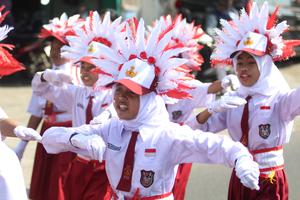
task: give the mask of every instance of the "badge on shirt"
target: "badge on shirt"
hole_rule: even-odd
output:
[[[180,119],[178,118],[182,115],[182,111],[180,110],[176,111],[173,111],[172,114],[172,119],[175,120]]]
[[[156,154],[156,149],[154,148],[148,148],[150,149],[145,149],[144,155],[147,157],[154,157]]]
[[[271,108],[271,106],[260,106],[260,110],[270,110]]]
[[[142,186],[146,188],[150,187],[153,183],[154,182],[154,178],[155,172],[151,171],[141,170],[141,175],[140,182]]]
[[[271,132],[270,125],[271,124],[262,124],[260,125],[259,126],[259,134],[263,139],[267,139],[269,136]]]

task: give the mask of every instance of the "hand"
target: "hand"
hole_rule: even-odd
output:
[[[236,90],[240,87],[240,83],[236,75],[232,74],[225,76],[221,81],[221,85],[224,90],[228,90],[226,89],[230,87],[231,89],[232,90]]]
[[[111,118],[111,112],[110,114],[109,110],[104,110],[101,114],[92,119],[90,122],[91,125],[101,124]]]
[[[259,185],[258,185],[260,170],[259,172],[259,167],[257,163],[253,161],[251,157],[247,156],[243,156],[237,159],[235,169],[237,177],[238,177],[243,185],[251,189],[259,190]]]
[[[72,81],[72,77],[68,74],[65,72],[61,70],[55,70],[47,69],[43,72],[42,76],[44,80],[45,79],[48,82],[56,86],[61,86],[65,83],[71,83]]]
[[[31,128],[29,128],[22,126],[16,126],[18,127],[14,128],[14,132],[17,137],[23,140],[28,140],[26,141],[32,140],[40,142],[42,138],[38,132]]]
[[[104,153],[106,148],[106,145],[101,137],[97,135],[90,135],[76,134],[75,136],[71,137],[70,142],[73,146],[78,148],[87,150],[88,152],[90,157],[95,160],[99,160],[99,162],[102,162]]]
[[[236,108],[247,103],[248,102],[244,99],[237,96],[222,96],[220,99],[212,102],[207,105],[208,111],[208,112],[212,114],[214,113],[223,112],[230,109]]]

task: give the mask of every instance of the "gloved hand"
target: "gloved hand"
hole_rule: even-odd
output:
[[[90,122],[91,125],[101,124],[106,121],[110,118],[111,118],[111,112],[110,114],[109,110],[104,110],[101,114],[92,119]]]
[[[219,99],[208,104],[207,106],[208,112],[212,114],[214,113],[223,112],[230,109],[236,108],[239,106],[246,104],[247,102],[246,100],[237,96],[230,96],[224,95]]]
[[[253,161],[251,157],[247,156],[243,156],[239,158],[238,158],[236,162],[235,169],[237,177],[238,177],[243,185],[251,189],[259,190],[259,185],[258,185],[260,170],[259,172],[259,167],[257,163]]]
[[[22,126],[21,127],[20,125],[15,128],[14,127],[14,132],[17,137],[23,140],[28,140],[26,141],[32,140],[40,142],[42,138],[38,132],[31,128],[29,128]]]
[[[70,75],[65,72],[61,70],[58,70],[46,69],[43,73],[42,75],[45,80],[50,83],[56,86],[61,86],[65,83],[72,83],[72,79],[71,75]]]
[[[87,150],[91,159],[98,160],[100,161],[98,162],[102,162],[104,153],[106,148],[106,145],[103,140],[99,135],[89,135],[77,134],[72,137],[71,136],[70,142],[73,146],[78,148]]]
[[[236,90],[240,87],[240,83],[236,75],[232,74],[225,76],[221,81],[221,85],[224,90],[227,90],[230,86],[231,90]]]
[[[22,140],[21,140],[13,150],[17,156],[19,160],[21,160],[25,151],[26,147],[28,143],[28,141]]]

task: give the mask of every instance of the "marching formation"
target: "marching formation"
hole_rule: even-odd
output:
[[[300,40],[285,40],[281,35],[289,29],[286,22],[277,23],[277,9],[270,15],[267,1],[260,7],[254,2],[250,1],[245,9],[241,10],[240,14],[232,14],[232,20],[220,20],[222,27],[216,30],[216,43],[211,59],[211,64],[219,66],[232,65],[235,73],[211,83],[203,83],[195,78],[192,72],[200,70],[203,59],[199,52],[202,47],[198,42],[207,36],[201,27],[188,22],[179,15],[174,18],[164,15],[147,28],[143,19],[130,18],[123,21],[121,17],[112,20],[109,11],[103,15],[91,10],[87,18],[81,18],[77,15],[69,17],[65,14],[52,20],[42,28],[39,36],[51,44],[50,56],[53,68],[35,74],[32,80],[32,98],[27,108],[30,115],[27,127],[21,126],[11,119],[0,108],[0,129],[2,137],[18,137],[22,139],[13,151],[0,140],[0,199],[9,200],[20,200],[29,198],[33,200],[115,200],[119,199],[144,200],[184,200],[192,163],[222,164],[233,169],[228,189],[228,200],[255,200],[259,199],[280,200],[288,200],[288,185],[284,169],[283,145],[289,143],[294,119],[300,112],[300,88],[291,90],[273,61],[285,60],[295,54],[294,47],[300,45]],[[35,157],[29,193],[27,197],[21,168],[19,162],[29,140],[38,141]],[[25,69],[6,49],[10,50],[13,45],[1,44],[0,77]],[[0,40],[4,39],[12,28],[5,25],[0,28]],[[231,138],[215,135],[226,128]],[[8,13],[3,12],[0,17],[0,23]],[[42,121],[42,126],[40,134],[36,130]]]

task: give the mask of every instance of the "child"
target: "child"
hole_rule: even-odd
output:
[[[44,199],[63,199],[63,186],[62,175],[66,169],[66,165],[75,157],[75,153],[65,153],[58,155],[53,155],[47,154],[42,145],[38,144],[36,150],[29,194],[29,197],[34,200]],[[82,26],[83,24],[79,18],[79,14],[68,18],[64,12],[60,18],[51,19],[49,24],[44,25],[41,30],[39,37],[45,39],[50,40],[51,47],[50,52],[50,57],[52,64],[52,69],[64,71],[67,74],[77,77],[77,68],[67,59],[61,57],[60,50],[62,46],[68,43],[65,36],[74,34],[73,28]],[[31,115],[28,122],[28,127],[36,129],[42,121],[41,134],[48,128],[52,126],[64,126],[69,127],[72,125],[71,120],[71,110],[67,110],[60,107],[52,102],[46,100],[33,94],[30,102],[28,106],[28,111]],[[21,141],[15,149],[16,152],[20,159],[28,142]],[[74,78],[74,84],[79,84],[76,78]]]
[[[99,89],[96,82],[103,82],[95,71],[95,64],[90,61],[96,56],[94,47],[95,43],[99,42],[108,45],[116,45],[114,41],[110,41],[107,35],[113,32],[115,33],[120,32],[121,26],[120,27],[121,17],[111,22],[109,12],[104,17],[102,21],[96,11],[90,13],[90,16],[86,19],[84,28],[74,29],[76,34],[67,38],[69,46],[62,47],[62,56],[72,60],[75,63],[80,62],[80,70],[82,82],[85,87],[80,87],[68,84],[68,77],[62,72],[51,70],[46,70],[45,72],[36,74],[32,82],[33,90],[34,94],[45,97],[48,100],[67,110],[72,110],[72,126],[77,127],[85,124],[89,124],[92,118],[100,114],[112,103],[111,89],[104,86]],[[100,163],[96,160],[92,160],[83,155],[79,154],[68,164],[68,171],[65,175],[65,183],[64,194],[66,199],[78,200],[90,198],[95,199],[110,199],[108,178],[107,180],[104,163]],[[77,181],[79,177],[82,177],[81,181]],[[59,86],[56,85],[60,82]]]
[[[21,139],[26,140],[34,140],[41,141],[41,136],[37,132],[32,129],[24,127],[19,125],[13,120],[8,118],[8,117],[1,107],[0,108],[0,170],[0,199],[21,200],[27,199],[26,189],[23,176],[22,170],[19,162],[16,156],[12,150],[6,146],[6,144],[2,141],[6,136],[13,137],[17,136]],[[12,48],[12,46],[7,44],[1,44],[0,49],[0,55],[1,53],[0,62],[0,78],[4,76],[9,75],[18,71],[25,69],[24,66],[15,59],[12,56],[4,47],[8,48]],[[0,29],[0,36],[1,40],[7,37],[8,32],[14,28],[3,25]],[[0,13],[0,24],[4,19],[8,13],[8,11],[4,13]],[[1,5],[0,12],[5,8]]]
[[[220,163],[236,167],[238,175],[245,185],[253,189],[258,189],[256,185],[258,173],[256,164],[252,160],[251,156],[241,144],[235,143],[230,140],[212,135],[208,133],[199,134],[201,131],[192,131],[189,127],[176,124],[169,121],[169,117],[165,107],[165,103],[161,96],[181,98],[190,97],[185,90],[188,86],[186,73],[177,72],[177,67],[183,64],[186,60],[172,57],[177,53],[186,50],[179,47],[167,50],[166,46],[169,42],[173,33],[172,29],[167,32],[162,32],[162,24],[158,23],[149,34],[147,41],[145,37],[144,23],[142,19],[135,23],[135,27],[126,26],[126,38],[121,38],[116,35],[110,35],[117,40],[119,45],[116,49],[108,48],[104,45],[98,44],[98,48],[102,51],[104,55],[97,66],[114,78],[114,106],[119,118],[113,118],[100,125],[90,126],[83,126],[75,128],[52,128],[47,131],[42,140],[43,145],[50,153],[57,153],[63,151],[71,151],[84,153],[101,160],[105,159],[107,174],[114,193],[114,199],[173,199],[172,191],[177,170],[178,164],[191,162]],[[110,63],[109,67],[103,63]]]
[[[227,87],[232,86],[236,87],[237,79],[235,75],[228,75],[222,79],[222,81],[217,80],[212,83],[203,83],[193,79],[193,87],[188,91],[193,97],[193,99],[180,99],[175,103],[166,102],[167,110],[169,114],[170,121],[183,125],[196,108],[205,107],[207,103],[212,102],[215,98],[215,94],[227,89]],[[169,16],[159,18],[161,19],[167,28],[176,24],[176,28],[174,31],[174,35],[168,47],[175,46],[182,46],[188,48],[189,50],[178,55],[178,57],[184,58],[189,61],[180,67],[187,72],[193,73],[195,71],[199,71],[204,59],[199,53],[199,52],[202,47],[198,42],[204,40],[207,35],[200,26],[196,26],[192,23],[187,23],[185,19],[180,15],[173,19]],[[174,198],[176,200],[184,200],[185,192],[192,164],[188,163],[184,163],[179,165],[173,190]]]
[[[275,65],[273,60],[283,60],[294,54],[293,47],[300,45],[300,41],[291,41],[283,40],[281,35],[288,27],[285,21],[275,25],[277,9],[269,18],[268,2],[265,2],[260,11],[255,3],[248,5],[248,14],[243,9],[240,18],[236,15],[231,23],[222,20],[223,29],[218,31],[219,38],[219,42],[212,58],[214,62],[224,62],[232,58],[235,71],[241,84],[240,88],[235,92],[228,95],[215,102],[208,105],[208,109],[198,115],[196,119],[201,125],[197,124],[202,130],[216,132],[220,131],[227,128],[230,135],[234,141],[240,141],[247,147],[254,157],[254,160],[259,163],[260,173],[260,177],[259,182],[260,190],[256,191],[245,188],[233,172],[231,178],[229,188],[228,199],[232,200],[253,199],[288,199],[288,185],[284,170],[283,145],[289,142],[294,118],[299,115],[300,107],[299,103],[300,92],[299,88],[291,90],[283,77]],[[232,100],[237,101],[247,100],[246,106],[234,109],[230,109],[231,105],[227,103]]]

